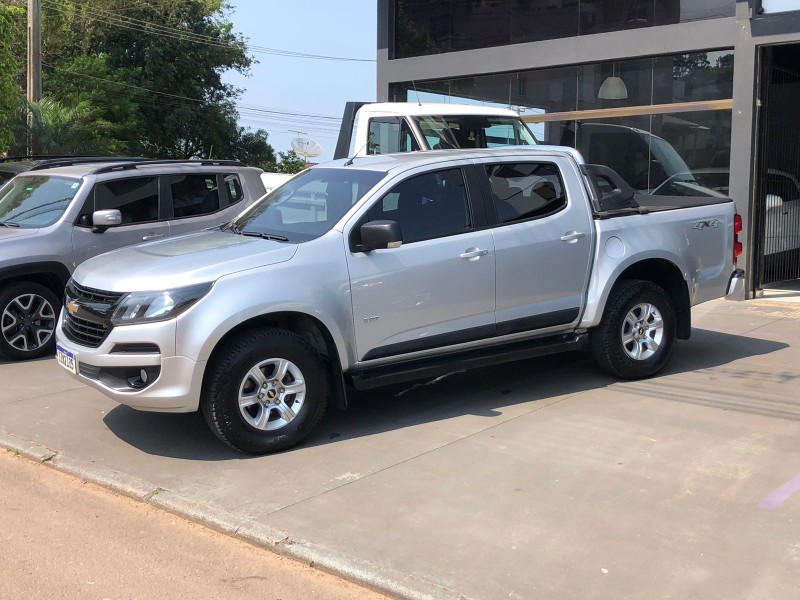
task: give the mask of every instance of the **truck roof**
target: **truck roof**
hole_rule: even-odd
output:
[[[375,113],[408,116],[440,115],[506,116],[519,118],[519,114],[513,110],[501,108],[460,104],[432,103],[394,102],[387,102],[383,103],[372,103],[366,104],[359,110],[371,114]]]
[[[350,159],[340,159],[321,164],[312,168],[350,168],[371,170],[387,172],[398,168],[405,169],[453,161],[465,158],[479,159],[484,158],[514,156],[523,156],[528,159],[534,158],[538,155],[549,156],[556,154],[567,155],[579,164],[584,165],[585,161],[581,154],[573,148],[564,146],[538,145],[534,146],[510,146],[484,149],[452,149],[408,152],[380,155],[360,156]]]

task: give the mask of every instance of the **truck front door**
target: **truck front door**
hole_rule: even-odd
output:
[[[485,229],[477,231],[462,169],[452,168],[417,175],[403,181],[374,203],[356,223],[350,236],[351,250],[347,256],[350,278],[358,361],[391,358],[418,351],[433,350],[455,344],[491,337],[494,333],[495,283],[494,249],[491,232]],[[388,219],[399,223],[403,237],[402,247],[358,252],[358,229],[364,222]]]

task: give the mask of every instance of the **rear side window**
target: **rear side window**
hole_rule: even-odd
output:
[[[220,196],[215,174],[193,174],[191,175],[171,175],[167,177],[168,183],[171,190],[174,218],[182,218],[209,214],[220,210]]]
[[[567,204],[567,197],[557,167],[548,163],[506,163],[485,166],[490,185],[494,204],[499,223],[508,223],[547,216],[563,209]]]
[[[237,175],[229,174],[224,174],[224,184],[227,189],[230,204],[234,204],[242,200],[243,196],[243,191]]]
[[[118,209],[121,213],[123,225],[157,221],[159,217],[159,189],[157,177],[141,177],[135,178],[121,179],[98,184],[95,188],[95,210]]]

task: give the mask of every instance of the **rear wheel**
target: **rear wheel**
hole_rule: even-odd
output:
[[[668,294],[665,290],[653,282],[640,280],[621,281],[610,295],[602,321],[590,334],[591,346],[595,360],[607,372],[622,379],[637,379],[652,376],[659,372],[669,360],[675,339],[676,325],[675,312]]]
[[[287,449],[299,443],[308,435],[324,414],[328,398],[328,380],[324,363],[316,350],[301,337],[287,331],[276,329],[264,329],[239,335],[227,343],[215,356],[204,385],[201,408],[208,424],[218,437],[233,448],[246,453],[261,454]]]
[[[13,360],[22,360],[31,359],[54,353],[55,345],[54,329],[56,325],[59,303],[57,297],[47,288],[34,282],[20,282],[11,285],[0,293],[0,355]]]

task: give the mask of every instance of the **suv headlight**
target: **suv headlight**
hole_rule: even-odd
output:
[[[165,291],[151,292],[133,292],[126,295],[114,311],[111,320],[114,325],[125,325],[173,319],[186,310],[210,291],[214,282],[209,282]]]

